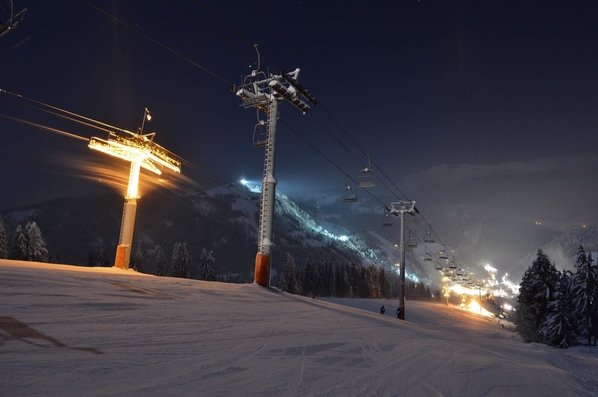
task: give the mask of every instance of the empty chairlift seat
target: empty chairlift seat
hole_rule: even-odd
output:
[[[371,167],[371,162],[368,154],[368,166],[363,169],[358,173],[357,178],[357,183],[359,187],[364,188],[368,188],[376,186],[376,178],[374,173]]]

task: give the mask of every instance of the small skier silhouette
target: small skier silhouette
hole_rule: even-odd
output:
[[[385,309],[384,305],[383,305],[380,310],[380,312],[383,316],[385,313]]]

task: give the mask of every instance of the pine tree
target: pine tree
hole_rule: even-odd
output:
[[[155,257],[156,269],[156,273],[154,273],[158,276],[166,276],[167,272],[166,265],[166,259],[164,251],[159,245],[156,249]]]
[[[8,237],[1,215],[0,218],[0,259],[7,259],[9,256],[9,246]]]
[[[594,262],[591,251],[588,255],[588,260],[590,267],[594,270],[593,272],[596,277],[595,279],[597,282],[593,285],[595,285],[594,294],[592,299],[590,303],[590,308],[591,324],[588,341],[590,344],[593,337],[593,346],[596,346],[598,337],[598,263],[595,265],[593,265]]]
[[[35,222],[31,221],[26,224],[25,228],[19,225],[13,234],[10,247],[9,257],[12,259],[28,261],[47,262],[49,254],[45,241],[43,239],[41,231]]]
[[[97,259],[98,257],[98,266],[105,267],[111,267],[111,262],[108,255],[107,251],[105,250],[103,246],[98,249]]]
[[[553,299],[558,276],[555,266],[551,264],[549,258],[539,249],[535,260],[525,273],[520,284],[520,293],[517,299],[518,303],[516,319],[516,324],[517,330],[526,342],[546,342],[542,331],[543,327],[547,319],[548,303]]]
[[[310,296],[315,297],[314,292],[314,270],[313,265],[309,262],[307,262],[301,274],[301,284],[302,294],[305,296]]]
[[[322,294],[327,297],[336,295],[336,277],[333,265],[330,261],[326,261],[323,266],[323,287]]]
[[[28,254],[28,238],[26,233],[22,226],[18,225],[15,231],[12,236],[10,247],[9,258],[16,260],[27,260]]]
[[[200,275],[203,280],[210,281],[216,281],[216,275],[215,260],[212,256],[213,251],[207,252],[205,248],[203,248],[200,258],[200,266],[199,264]]]
[[[90,251],[88,255],[88,266],[93,267],[110,267],[110,261],[106,252],[104,248],[101,247],[96,250]]]
[[[568,348],[575,345],[577,338],[575,320],[573,312],[573,305],[570,292],[571,282],[571,275],[569,271],[564,271],[559,278],[553,300],[548,304],[547,319],[544,332],[547,343],[558,348]]]
[[[378,269],[373,263],[369,268],[369,282],[370,298],[377,299],[381,298],[381,289]]]
[[[138,272],[143,273],[145,273],[145,270],[143,262],[143,255],[142,251],[141,244],[138,244],[137,248],[134,254],[131,259],[131,262],[130,267]]]
[[[26,224],[25,228],[25,232],[27,236],[27,240],[28,244],[27,249],[27,259],[25,260],[40,262],[48,262],[49,253],[44,240],[42,237],[42,233],[35,221],[31,221]]]
[[[342,264],[341,279],[341,286],[342,284],[343,293],[342,297],[352,297],[353,295],[353,291],[351,283],[351,278],[350,276],[351,268],[349,264],[344,264],[343,266]]]
[[[171,261],[171,276],[181,278],[190,278],[191,274],[191,258],[189,246],[186,242],[176,242],[175,244]]]
[[[379,272],[379,282],[381,293],[381,297],[387,299],[390,297],[390,287],[387,279],[386,274],[384,267],[382,267]]]
[[[296,274],[296,267],[294,258],[292,257],[290,253],[287,253],[287,257],[284,268],[283,272],[282,283],[282,290],[288,292],[292,294],[298,294],[299,290]]]
[[[572,287],[573,303],[575,310],[575,316],[578,326],[578,331],[579,335],[586,338],[589,344],[594,333],[594,329],[597,325],[593,323],[596,317],[596,306],[595,301],[598,291],[598,273],[591,257],[586,255],[584,248],[580,246],[578,251],[577,260],[575,265],[576,271],[572,278]]]
[[[321,263],[317,263],[313,268],[312,297],[318,296],[322,296],[323,275],[322,273],[323,267]]]

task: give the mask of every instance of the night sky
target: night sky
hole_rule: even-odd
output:
[[[305,115],[286,102],[280,106],[276,173],[281,191],[343,188],[345,175],[302,140],[307,140],[352,178],[367,164],[366,154],[399,187],[404,176],[443,164],[486,164],[595,155],[598,148],[598,49],[597,6],[591,1],[455,1],[443,0],[353,1],[223,1],[219,0],[127,1],[89,1],[215,74],[216,77],[82,1],[55,2],[14,0],[15,8],[29,8],[20,28],[0,39],[0,88],[135,132],[147,106],[153,117],[143,132],[157,131],[156,142],[203,170],[199,173],[185,164],[182,171],[203,189],[214,185],[205,175],[224,182],[240,179],[261,180],[264,150],[251,146],[257,111],[240,107],[241,101],[229,90],[256,67],[257,57],[251,43],[260,44],[262,69],[277,72],[301,68],[300,82],[321,102]],[[86,148],[86,143],[0,117],[0,176],[3,185],[0,209],[64,193],[82,194],[103,185],[76,177],[89,164],[106,159]],[[86,137],[107,135],[28,107],[5,94],[0,94],[0,113]]]

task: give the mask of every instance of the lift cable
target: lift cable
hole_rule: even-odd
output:
[[[213,18],[251,47],[256,48],[254,44],[198,1],[194,0],[195,3]],[[368,155],[363,149],[351,136],[333,116],[321,102],[318,102],[326,114],[363,154]],[[317,118],[310,111],[310,115],[348,152],[365,168],[365,164],[333,133]],[[388,176],[373,160],[372,163],[399,193],[409,201],[408,197]],[[349,175],[343,171],[324,155],[313,145],[299,135],[306,143],[334,165],[337,168],[347,175]],[[260,49],[260,54],[269,60],[280,69],[284,69],[281,65],[262,51]],[[428,225],[428,229],[432,230],[430,224],[422,214],[418,212],[422,219]],[[211,32],[206,26],[195,19],[193,19],[198,25]],[[382,184],[385,188],[398,199],[400,199],[383,182]],[[438,241],[441,241],[438,235],[433,231]],[[220,36],[216,35],[215,36],[224,41]],[[182,12],[187,13],[177,6]],[[291,129],[295,134],[297,132]],[[357,182],[351,178],[355,183]],[[376,200],[380,201],[377,197]],[[371,195],[371,192],[367,192]],[[169,0],[171,4],[173,3]]]
[[[24,105],[36,110],[43,112],[98,130],[109,133],[120,132],[132,134],[132,132],[67,110],[8,91],[4,89],[0,88],[0,93],[9,95],[8,99],[13,101],[18,100]],[[68,132],[45,125],[3,114],[0,114],[0,117],[6,118],[44,130],[88,142],[90,138]],[[242,190],[232,191],[223,180],[212,175],[206,172],[191,162],[177,155],[185,164],[199,172],[203,176],[232,192],[236,194],[241,194],[246,201],[250,202],[247,197],[252,197]],[[171,154],[171,152],[163,148],[163,150]]]
[[[81,0],[85,3],[142,35],[157,44],[187,61],[216,78],[225,83],[230,87],[236,86],[229,81],[194,61],[168,46],[153,38],[139,29],[134,27],[86,0]],[[253,44],[243,36],[219,18],[196,0],[195,1],[196,4],[249,45],[255,48],[255,44]],[[363,154],[368,155],[363,149],[320,102],[321,107],[328,116]],[[396,185],[386,174],[382,169],[378,167],[374,161],[371,162],[377,167],[385,178],[397,189],[397,191],[407,199],[407,195],[400,190]],[[273,59],[261,51],[259,52],[282,70],[282,66]],[[191,19],[210,32],[212,31],[202,24],[194,18]],[[419,213],[423,221],[430,227],[430,223]],[[382,204],[385,205],[381,200],[374,196],[368,191],[369,194]],[[169,0],[171,4],[182,12],[188,14],[185,12]],[[394,193],[384,184],[382,185],[394,195]],[[433,231],[439,241],[441,241],[437,234]],[[217,37],[223,40],[220,36],[212,33]],[[313,148],[317,150],[312,144],[308,144]],[[351,178],[352,182],[357,182]]]
[[[250,46],[254,48],[255,44],[251,42],[216,15],[203,5],[197,0],[194,0],[195,4],[201,8],[213,18],[221,24],[228,29],[243,41]],[[273,59],[264,53],[260,49],[260,54],[269,60],[281,70],[285,69]]]
[[[213,18],[236,35],[238,37],[253,48],[255,45],[251,42],[203,5],[196,0],[193,1]],[[367,156],[367,154],[363,149],[322,104],[318,102],[327,115],[341,130],[362,153]],[[370,161],[402,196],[406,198],[406,200],[410,201],[406,194],[401,191],[396,185],[374,161]],[[365,167],[365,164],[358,159],[341,141],[312,114],[312,116],[331,135],[350,153],[354,156],[361,165]],[[197,24],[215,35],[226,43],[230,44],[219,36],[215,34],[203,24],[196,19],[192,18]],[[282,70],[282,66],[272,58],[268,56],[262,51],[260,49],[260,54],[270,60],[275,65]],[[185,14],[188,15],[190,14],[177,6],[169,0],[171,4]],[[390,188],[383,184],[383,185],[390,193],[394,195]]]
[[[142,35],[148,39],[162,47],[167,50],[178,56],[209,74],[221,81],[225,83],[230,87],[234,87],[234,84],[210,70],[194,61],[177,51],[147,34],[139,29],[129,24],[118,18],[114,15],[93,4],[86,0],[80,0],[92,7],[106,15],[118,22]]]
[[[245,58],[251,63],[255,64],[255,60],[244,53],[238,48],[231,43],[224,39],[224,38],[204,24],[197,19],[188,12],[176,4],[172,0],[168,0],[168,4],[169,3],[178,10],[185,15],[194,22],[206,30],[211,34],[222,41],[232,49],[240,54]]]

